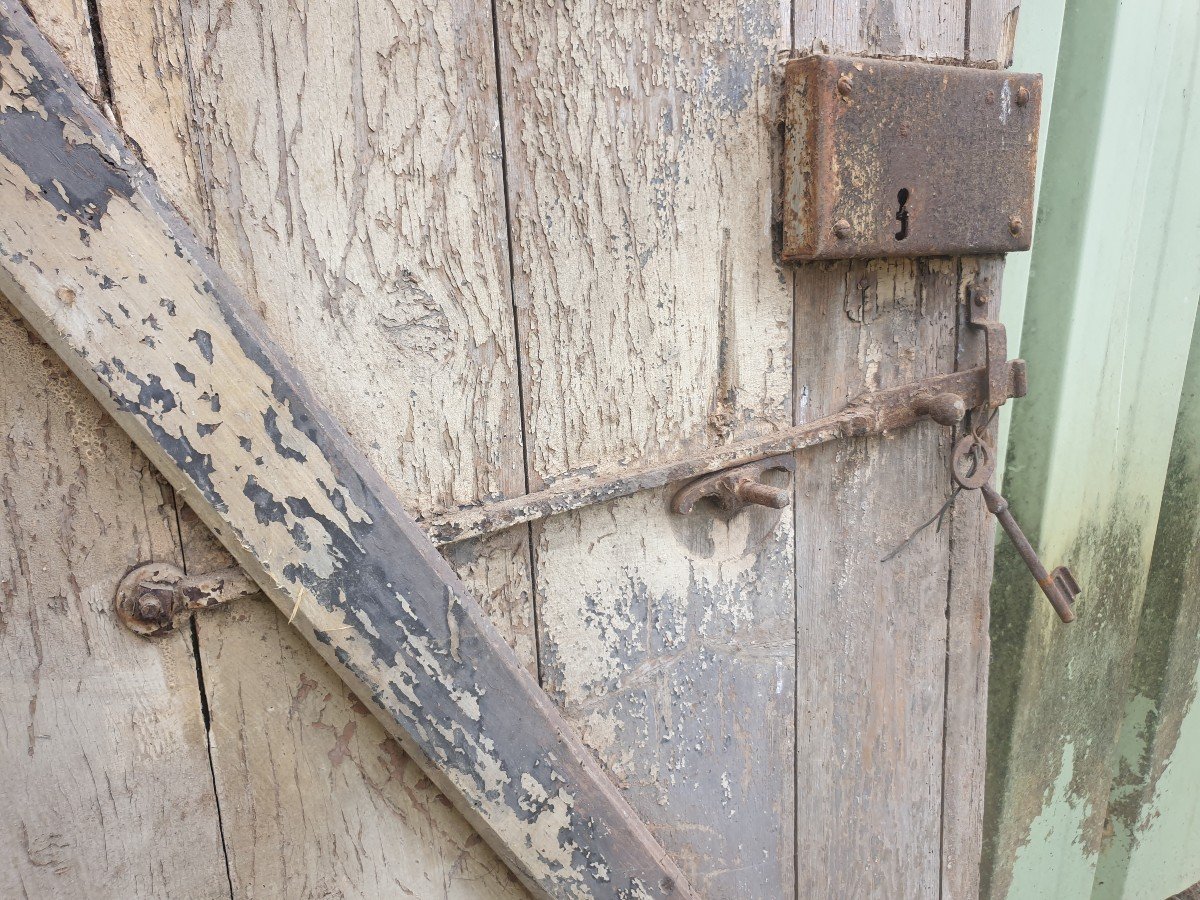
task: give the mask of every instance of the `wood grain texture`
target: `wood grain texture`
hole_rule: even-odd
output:
[[[238,601],[234,606],[196,617],[211,723],[214,764],[235,896],[244,898],[379,897],[516,900],[529,895],[490,848],[312,648],[287,624],[287,617],[266,601]],[[193,571],[212,571],[229,559],[189,507],[181,510],[181,530],[192,538],[185,546],[186,561]]]
[[[0,799],[7,813],[0,837],[0,849],[8,863],[0,874],[0,894],[7,896],[223,896],[228,887],[190,635],[186,629],[153,648],[129,635],[111,612],[111,596],[125,570],[146,558],[180,560],[173,497],[146,460],[68,370],[28,328],[7,303],[0,300],[0,485],[4,514],[0,545],[4,561],[0,582],[0,721],[4,721]],[[37,21],[89,94],[100,96],[87,8],[83,0],[39,0],[31,6]]]
[[[95,50],[87,0],[31,0],[26,5],[41,31],[63,58],[86,92],[95,99],[100,100],[102,96],[98,78],[97,56]]]
[[[162,197],[153,180],[72,80],[16,1],[5,0],[1,19],[0,206],[0,286],[146,452],[298,628],[385,722],[528,883],[557,896],[692,895],[682,876],[642,826],[491,624],[383,483],[264,333],[262,323]]]
[[[960,500],[950,512],[951,574],[948,609],[945,744],[943,774],[942,895],[947,900],[980,896],[980,863],[983,842],[987,741],[988,681],[990,657],[990,593],[997,528],[976,491]],[[1004,69],[1011,65],[1021,0],[971,0],[965,58],[970,65]],[[988,317],[999,320],[1002,276],[1005,263],[1003,256],[961,260],[959,294],[962,301],[971,285],[989,295]],[[976,366],[985,358],[979,332],[966,326],[964,310],[959,311],[956,368]],[[998,420],[988,429],[995,442],[999,425]]]
[[[795,50],[803,52],[961,61],[963,56],[968,4],[963,0],[794,0]]]
[[[117,582],[130,567],[145,559],[180,560],[172,498],[147,461],[65,367],[4,302],[0,308],[0,582],[0,803],[5,811],[0,829],[0,895],[7,897],[218,897],[228,892],[190,635],[186,629],[154,645],[129,634],[111,609]]]
[[[143,162],[152,170],[162,190],[198,235],[209,236],[209,216],[200,150],[196,137],[191,94],[189,49],[184,40],[183,19],[178,0],[96,0],[97,21],[105,48],[108,82],[114,116],[123,133],[130,139]]]
[[[946,695],[942,817],[942,897],[948,900],[979,897],[979,862],[982,848],[986,754],[990,603],[989,599],[996,527],[977,490],[961,494],[948,517],[950,548],[950,581],[948,605]],[[1004,258],[991,257],[961,260],[956,365],[960,369],[983,363],[985,356],[981,334],[966,324],[966,291],[972,286],[991,297],[987,315],[994,319],[998,316]],[[993,422],[988,430],[994,442],[999,422]]]
[[[673,2],[652,6],[598,2],[563,6],[506,2],[497,7],[506,152],[531,487],[535,489],[578,474],[698,451],[790,421],[791,278],[772,260],[771,219],[775,165],[775,59],[791,40],[778,3],[720,4]],[[706,897],[783,897],[792,893],[792,559],[790,518],[759,510],[726,524],[705,513],[686,519],[668,513],[670,490],[657,489],[534,524],[535,578],[544,686],[576,723],[629,798]]]
[[[796,529],[797,600],[797,848],[800,896],[927,897],[939,893],[942,766],[949,536],[929,528],[893,559],[884,561],[949,496],[948,441],[946,429],[927,423],[889,437],[861,439],[816,449],[798,459]],[[795,376],[800,420],[836,410],[866,386],[884,386],[953,369],[958,266],[954,260],[813,264],[797,270]]]
[[[972,65],[990,68],[1007,68],[1012,65],[1014,45],[1022,0],[972,0],[970,7],[969,33],[967,51],[967,61]]]
[[[524,489],[502,206],[497,194],[500,147],[493,71],[475,57],[492,52],[486,9],[450,11],[403,3],[332,4],[305,18],[294,4],[192,5],[186,28],[172,4],[101,0],[101,22],[110,50],[114,105],[166,190],[255,297],[273,335],[284,336],[325,399],[412,510],[435,508]],[[286,873],[298,894],[317,887],[351,896],[412,892],[423,897],[501,896],[524,893],[496,857],[396,747],[384,748],[381,729],[273,607],[262,605],[205,619],[199,638],[213,720],[216,774],[235,885],[242,893],[269,891]],[[453,547],[447,557],[529,668],[536,668],[526,528]],[[188,566],[195,570],[223,564],[214,540],[186,514],[182,521]],[[292,710],[297,696],[316,699],[260,728],[258,707]],[[345,143],[327,156],[321,144],[330,133]],[[302,348],[316,344],[332,352],[308,356]],[[359,847],[363,833],[371,834],[371,850]],[[347,727],[357,740],[341,741]]]
[[[801,895],[975,896],[980,842],[981,764],[986,719],[987,604],[992,524],[969,504],[960,502],[948,530],[925,533],[890,563],[877,562],[932,513],[948,493],[947,433],[932,426],[888,440],[816,452],[797,474],[801,495],[797,532],[799,644],[798,711],[799,850]],[[971,337],[957,347],[954,300],[979,266],[964,259],[962,279],[953,272],[956,262],[903,263],[899,270],[868,263],[805,268],[797,274],[797,386],[803,415],[818,415],[839,402],[846,371],[874,380],[895,377],[896,369],[925,372],[966,365],[975,348]],[[992,64],[1002,50],[1001,25],[1011,3],[916,0],[860,4],[802,2],[795,5],[796,50]],[[820,470],[822,452],[833,472],[833,485],[806,478],[806,473]],[[806,312],[812,301],[830,305],[830,315]],[[988,260],[983,267],[997,277],[1002,263]],[[867,560],[865,545],[884,551]],[[837,759],[832,779],[825,766]]]

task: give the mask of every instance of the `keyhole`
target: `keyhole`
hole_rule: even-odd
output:
[[[909,189],[903,188],[898,191],[898,199],[899,207],[895,218],[900,222],[899,230],[894,235],[896,240],[903,240],[907,238],[909,231],[909,212],[906,206],[909,196]]]

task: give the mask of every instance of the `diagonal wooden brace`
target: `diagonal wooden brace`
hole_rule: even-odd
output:
[[[258,583],[466,815],[527,885],[542,897],[694,897],[685,880],[436,551],[266,334],[264,326],[162,195],[151,176],[66,70],[17,0],[0,0],[0,289],[106,407]]]

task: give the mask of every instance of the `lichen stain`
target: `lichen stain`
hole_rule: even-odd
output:
[[[1187,432],[1186,420],[1180,417],[1164,487],[1145,599],[1141,611],[1131,683],[1109,816],[1128,836],[1132,850],[1157,814],[1154,802],[1160,781],[1172,761],[1185,721],[1195,702],[1200,657],[1200,557],[1196,542],[1200,531],[1199,438]]]
[[[1094,860],[1103,845],[1110,784],[1110,754],[1126,692],[1134,645],[1128,636],[1136,628],[1147,567],[1140,517],[1115,510],[1102,522],[1081,533],[1064,556],[1084,589],[1077,602],[1078,621],[1066,628],[1060,624],[1009,542],[1001,541],[997,547],[992,605],[992,658],[989,691],[988,765],[982,895],[1002,898],[1011,892],[1016,860],[1034,838],[1035,822],[1054,817],[1054,807],[1070,807],[1074,833],[1064,835],[1060,819],[1055,834],[1063,849]],[[1069,755],[1072,773],[1063,790],[1051,791]]]

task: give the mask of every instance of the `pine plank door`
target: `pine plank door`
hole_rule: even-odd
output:
[[[857,393],[979,363],[959,315],[967,285],[1001,277],[998,258],[780,265],[776,248],[782,64],[795,53],[830,52],[998,67],[1009,58],[1017,8],[1004,0],[778,0],[465,4],[406,0],[61,0],[38,21],[61,49],[94,54],[78,71],[306,378],[411,512],[420,515],[518,496],[580,474],[673,459],[840,410]],[[956,506],[950,528],[925,534],[888,563],[880,561],[949,496],[949,433],[929,423],[893,437],[857,439],[799,455],[790,510],[755,508],[731,520],[671,514],[667,486],[444,548],[448,559],[702,897],[974,897],[980,844],[991,530],[977,503]],[[159,897],[525,897],[524,887],[271,605],[250,601],[197,617],[183,642],[137,646],[139,664],[169,667],[154,683],[186,772],[156,785],[163,809],[194,808],[203,826],[160,824],[177,841],[202,832],[201,864],[147,885]],[[49,522],[144,515],[152,526],[102,529],[115,548],[88,558],[110,584],[140,559],[174,557],[193,573],[230,563],[186,507],[156,496],[149,476],[70,495],[48,489],[26,503],[58,504],[36,526],[10,516],[5,548],[44,541]],[[70,424],[37,431],[83,473],[108,472]],[[36,686],[41,659],[72,651],[65,642],[29,649],[0,632],[11,670]],[[23,692],[3,704],[12,758],[27,752]],[[135,896],[115,874],[92,866],[91,896]],[[29,401],[2,408],[32,436],[47,413]],[[19,378],[53,377],[23,365],[3,374],[5,392],[38,394]],[[61,590],[31,579],[26,605],[53,607]],[[30,896],[51,896],[37,881],[19,882]],[[10,801],[32,809],[37,791]]]

